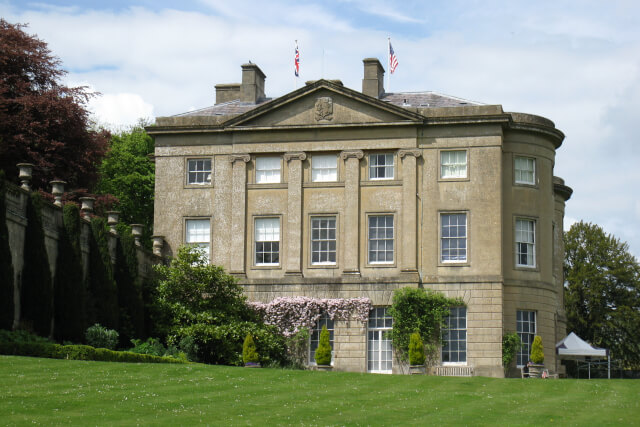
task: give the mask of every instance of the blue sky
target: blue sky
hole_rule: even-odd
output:
[[[292,68],[294,40],[298,39],[301,52],[301,83],[319,77],[342,79],[346,86],[360,91],[363,57],[377,57],[386,63],[386,39],[390,35],[400,64],[387,91],[431,90],[489,104],[501,104],[506,111],[520,111],[545,116],[567,135],[557,155],[555,174],[563,177],[575,191],[567,206],[567,223],[582,219],[599,224],[629,244],[633,253],[640,257],[640,144],[636,124],[640,116],[640,3],[635,1],[478,1],[470,0],[432,1],[335,0],[316,2],[278,0],[96,1],[57,1],[0,0],[0,15],[11,22],[29,23],[28,31],[43,39],[69,72],[65,79],[69,85],[86,85],[103,94],[90,104],[98,122],[114,127],[130,125],[140,118],[170,115],[214,104],[214,84],[237,82],[240,78],[240,64],[252,60],[267,74],[266,95],[277,97],[295,88]]]

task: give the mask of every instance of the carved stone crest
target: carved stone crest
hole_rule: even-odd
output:
[[[315,107],[315,117],[316,121],[331,121],[333,118],[333,103],[331,97],[321,97],[316,100]]]

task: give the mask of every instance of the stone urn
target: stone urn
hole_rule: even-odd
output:
[[[528,365],[529,373],[529,377],[532,378],[541,378],[542,373],[544,369],[544,365],[542,364],[530,364]]]
[[[426,370],[425,365],[410,365],[409,367],[409,371],[410,375],[424,375],[426,374]]]
[[[322,371],[327,372],[332,371],[333,367],[334,366],[328,365],[317,365],[316,368],[317,371]]]

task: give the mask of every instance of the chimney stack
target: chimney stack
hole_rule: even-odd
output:
[[[216,95],[216,99],[215,103],[218,104],[236,100],[240,98],[240,83],[233,83],[231,84],[219,84],[215,85]]]
[[[255,103],[265,98],[264,85],[266,76],[265,75],[256,64],[250,62],[247,64],[242,64],[242,82],[240,88],[240,99],[242,102]]]
[[[385,71],[380,62],[377,58],[366,58],[363,60],[364,66],[364,77],[362,81],[362,93],[372,97],[379,98],[384,92],[384,75]]]

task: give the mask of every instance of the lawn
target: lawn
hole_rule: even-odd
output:
[[[0,425],[40,424],[113,425],[189,425],[193,424],[262,426],[269,425],[533,425],[551,424],[566,425],[640,425],[640,380],[557,380],[469,378],[453,378],[422,376],[395,376],[333,372],[329,373],[272,369],[249,369],[195,364],[179,365],[91,362],[0,356]]]

